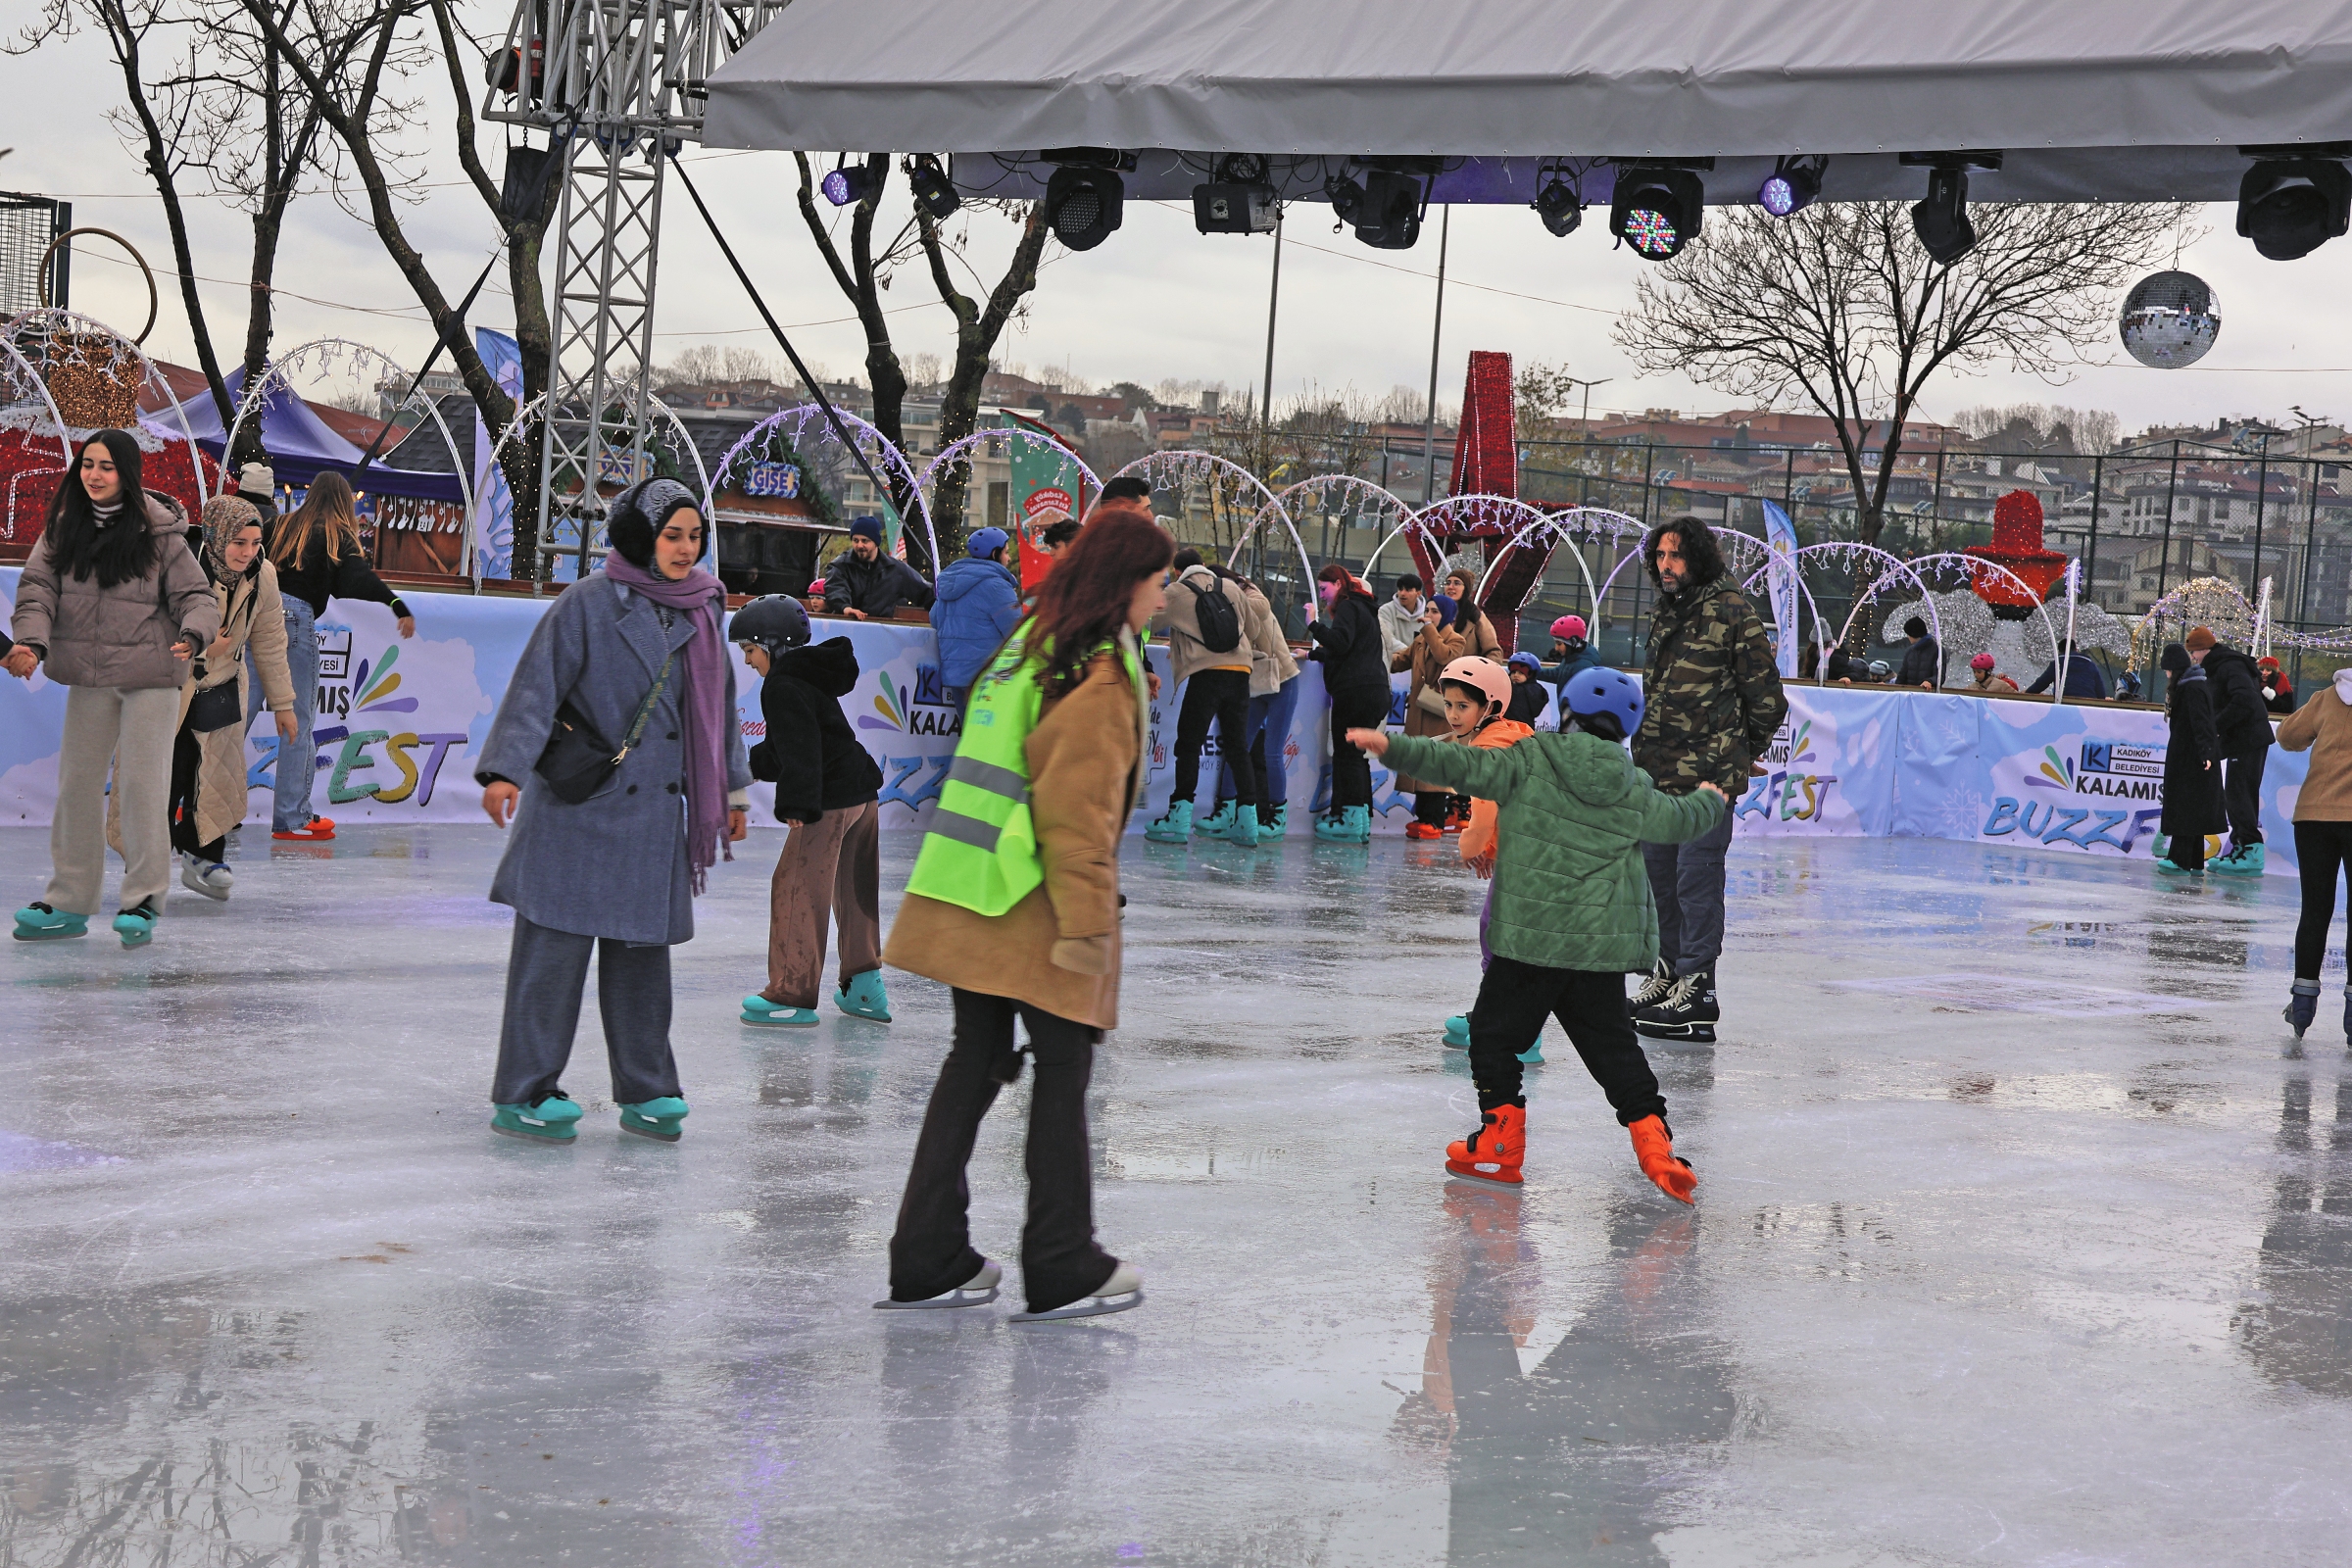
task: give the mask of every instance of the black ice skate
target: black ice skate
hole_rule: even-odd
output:
[[[1633,1012],[1636,1031],[1646,1038],[1712,1044],[1716,1039],[1714,1026],[1720,1018],[1713,972],[1706,970],[1677,977],[1660,1002]]]

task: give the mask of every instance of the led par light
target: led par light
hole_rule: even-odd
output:
[[[907,161],[906,170],[916,206],[935,221],[945,220],[958,209],[961,200],[936,155],[924,154]]]
[[[1700,231],[1704,194],[1698,174],[1689,170],[1633,164],[1619,167],[1612,203],[1611,232],[1645,259],[1660,263],[1678,254]]]

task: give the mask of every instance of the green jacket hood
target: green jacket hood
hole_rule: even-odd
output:
[[[1564,734],[1541,749],[1542,759],[1562,791],[1592,807],[1609,807],[1627,803],[1647,784],[1622,746],[1580,731]]]

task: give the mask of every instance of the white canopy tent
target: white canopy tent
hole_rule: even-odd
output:
[[[1608,159],[1712,157],[1709,201],[1747,201],[1779,154],[1830,154],[1825,199],[1917,198],[1926,174],[1897,161],[1903,151],[1999,150],[2001,168],[1971,173],[1972,200],[2230,200],[2248,161],[2240,147],[2352,141],[2352,5],[2340,0],[2242,0],[2226,8],[2187,0],[1957,0],[1857,8],[1779,0],[1476,0],[1449,7],[1355,0],[796,0],[710,80],[709,146],[950,152],[957,185],[996,196],[1036,196],[1048,174],[1037,149],[1090,145],[1140,153],[1126,189],[1135,198],[1184,197],[1223,151],[1268,153],[1285,196],[1311,196],[1343,159],[1371,155],[1443,157],[1431,200],[1526,204],[1542,162],[1591,162],[1584,199],[1607,200]]]

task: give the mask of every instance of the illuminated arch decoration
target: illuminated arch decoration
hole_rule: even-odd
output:
[[[237,434],[248,417],[257,418],[272,387],[281,387],[300,396],[289,377],[296,368],[307,368],[320,374],[333,372],[346,358],[356,371],[364,362],[373,362],[413,384],[415,376],[397,361],[370,346],[339,337],[324,337],[302,344],[267,364],[264,373],[244,386],[223,441],[223,454],[234,451]],[[438,409],[438,401],[412,385],[396,411],[419,406],[437,430],[450,457],[468,519],[475,512],[470,456],[458,450],[453,433]],[[469,526],[467,550],[472,551]]]
[[[920,520],[934,573],[945,564],[940,559],[938,539],[918,474],[903,450],[865,419],[846,410],[835,409],[836,416],[882,477],[904,484],[913,517],[902,517],[902,529],[912,520]],[[773,430],[787,430],[787,440],[806,458],[842,445],[822,406],[808,402],[773,414],[759,421],[723,455],[714,472],[715,481],[722,482],[739,456]],[[808,427],[812,420],[817,428],[812,433]]]
[[[136,341],[96,318],[41,306],[9,318],[0,334],[10,352],[7,377],[9,409],[0,413],[0,468],[13,469],[7,495],[7,526],[12,531],[24,481],[40,482],[50,475],[44,459],[30,450],[44,415],[59,435],[62,453],[71,454],[74,437],[105,425],[78,426],[71,422],[54,383],[62,376],[108,396],[111,405],[103,412],[124,416],[109,421],[131,435],[145,453],[161,454],[165,461],[150,467],[149,488],[187,503],[192,517],[212,496],[220,466],[197,446],[179,400]],[[142,419],[136,406],[145,392],[170,408],[180,428],[176,449],[168,430]],[[24,373],[32,377],[32,388],[16,384]],[[66,467],[63,462],[54,472],[62,479]]]

